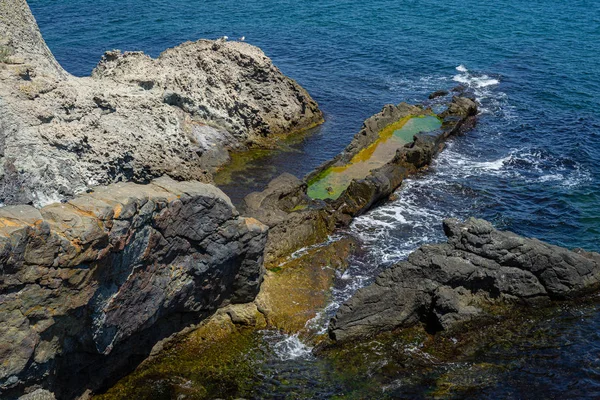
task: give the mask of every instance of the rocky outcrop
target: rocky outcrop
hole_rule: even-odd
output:
[[[92,389],[100,387],[133,368],[147,356],[154,344],[175,332],[210,315],[220,307],[230,304],[251,302],[258,292],[263,278],[262,258],[267,227],[253,219],[240,217],[228,198],[214,186],[198,182],[176,182],[169,178],[160,178],[147,185],[122,183],[100,188],[62,204],[53,204],[40,209],[29,206],[9,206],[0,209],[0,360],[0,397],[7,398],[40,388],[54,392],[58,398],[73,398],[87,388]]]
[[[25,0],[0,1],[0,50],[5,49],[11,56],[0,58],[0,202],[7,204],[31,203],[42,205],[72,196],[91,186],[119,181],[149,182],[153,178],[167,174],[176,179],[210,181],[212,171],[229,160],[228,150],[239,150],[252,146],[271,146],[274,136],[308,128],[322,122],[322,115],[317,105],[297,83],[283,75],[260,49],[245,43],[201,40],[184,44],[164,52],[156,60],[140,52],[107,52],[91,77],[77,78],[66,73],[55,60],[43,40]]]
[[[441,128],[432,132],[415,134],[413,141],[397,151],[394,158],[381,167],[371,170],[364,179],[353,180],[345,191],[337,199],[313,200],[307,194],[307,187],[313,180],[329,168],[347,164],[355,155],[375,142],[383,129],[408,116],[431,115],[431,110],[403,103],[396,106],[387,104],[381,112],[367,119],[350,144],[337,156],[309,174],[302,180],[289,174],[285,174],[273,180],[263,192],[250,194],[245,199],[245,213],[270,226],[269,237],[265,252],[265,261],[267,265],[275,265],[295,251],[303,247],[322,242],[337,228],[348,225],[353,218],[365,212],[377,203],[389,197],[401,184],[406,177],[429,165],[435,156],[443,149],[445,141],[450,137],[472,128],[476,118],[477,106],[474,101],[466,97],[454,97],[446,109],[438,116],[443,122]]]
[[[493,313],[495,308],[510,305],[537,305],[556,300],[570,299],[596,290],[600,285],[600,254],[586,252],[580,249],[572,251],[507,232],[498,231],[487,221],[472,218],[463,223],[453,219],[444,221],[444,230],[448,238],[447,243],[423,246],[411,254],[407,261],[401,262],[380,274],[374,283],[360,290],[340,308],[329,327],[330,336],[339,342],[361,337],[366,337],[385,331],[413,326],[422,322],[431,331],[454,329],[467,321]]]

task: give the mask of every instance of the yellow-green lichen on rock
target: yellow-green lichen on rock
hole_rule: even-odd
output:
[[[253,351],[259,347],[259,337],[255,330],[265,327],[264,319],[253,304],[231,306],[219,311],[215,315],[187,334],[179,334],[184,338],[169,343],[154,357],[146,361],[134,372],[122,379],[105,393],[94,396],[93,400],[150,399],[174,399],[178,398],[195,399],[232,398],[249,391],[256,380]]]
[[[391,161],[398,150],[413,140],[413,136],[420,132],[428,132],[441,128],[441,122],[437,117],[430,115],[420,115],[418,116],[407,116],[387,126],[379,132],[378,139],[355,154],[349,162],[343,165],[335,165],[331,166],[309,181],[307,194],[314,199],[337,199],[348,187],[352,180],[365,178],[371,171],[380,167]]]

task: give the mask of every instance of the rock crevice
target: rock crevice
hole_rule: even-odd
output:
[[[25,388],[39,386],[55,393],[61,398],[72,398],[87,389],[101,387],[144,359],[158,341],[210,315],[219,308],[233,303],[246,303],[254,300],[263,278],[262,256],[268,228],[254,219],[240,217],[228,198],[216,187],[198,182],[176,182],[168,178],[160,178],[147,185],[124,183],[101,188],[62,204],[53,204],[40,209],[29,206],[9,206],[0,209],[0,264],[2,268],[0,287],[0,357],[4,360],[0,369],[0,392],[8,396],[21,393]]]

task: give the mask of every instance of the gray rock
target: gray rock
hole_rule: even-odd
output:
[[[265,249],[265,263],[268,267],[277,265],[297,249],[325,241],[327,237],[334,227],[335,219],[331,217],[327,211],[314,206],[311,199],[306,195],[306,183],[294,176],[286,173],[272,180],[264,191],[249,194],[244,201],[244,213],[257,219],[269,226],[268,240]]]
[[[147,185],[121,183],[99,188],[66,203],[49,205],[39,210],[29,206],[7,206],[0,209],[0,360],[0,398],[20,396],[27,387],[40,386],[55,393],[60,398],[73,398],[87,389],[95,389],[131,370],[148,355],[154,344],[191,324],[197,323],[225,305],[252,302],[259,290],[263,277],[262,257],[268,228],[254,219],[240,217],[228,198],[214,186],[198,182],[176,182],[169,178],[160,178]]]
[[[296,208],[308,205],[310,199],[306,194],[306,183],[294,176],[288,173],[284,173],[270,182],[264,191],[251,193],[244,200],[244,211],[271,227],[275,226],[285,220],[290,212]]]
[[[444,230],[448,238],[447,243],[422,246],[410,255],[407,261],[401,262],[380,274],[374,284],[361,289],[339,309],[329,326],[329,333],[334,340],[343,341],[358,337],[366,337],[383,331],[412,326],[422,322],[431,330],[454,329],[462,323],[484,315],[489,306],[521,304],[536,305],[554,300],[570,299],[593,291],[600,287],[600,254],[580,250],[574,251],[519,236],[513,233],[498,231],[487,221],[472,218],[463,223],[454,219],[444,220]]]
[[[19,400],[54,400],[56,399],[53,393],[50,392],[42,389],[38,389],[26,395],[20,397]]]
[[[90,77],[79,78],[69,75],[58,64],[46,46],[25,0],[0,1],[0,44],[14,53],[8,61],[0,64],[0,202],[7,204],[31,203],[40,206],[71,197],[89,187],[120,181],[144,183],[165,174],[177,179],[210,182],[212,171],[229,160],[228,151],[260,146],[272,146],[274,134],[286,134],[311,127],[322,121],[322,114],[307,92],[294,81],[281,73],[261,50],[246,43],[202,40],[186,43],[165,51],[156,60],[140,52],[107,52]]]
[[[443,97],[449,94],[449,92],[445,90],[437,90],[429,95],[429,99],[434,99],[439,97]]]

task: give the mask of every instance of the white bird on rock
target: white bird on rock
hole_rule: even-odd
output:
[[[245,36],[243,36],[239,38],[239,41],[243,41],[241,42],[245,41]]]

